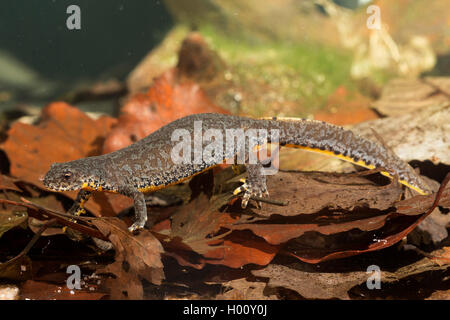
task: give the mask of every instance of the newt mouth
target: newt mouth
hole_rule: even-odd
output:
[[[51,191],[68,191],[71,190],[67,187],[54,187],[46,186],[47,189]]]
[[[66,191],[75,190],[69,186],[66,186],[54,185],[50,183],[46,183],[44,180],[44,183],[43,183],[45,187],[46,188],[51,191]]]

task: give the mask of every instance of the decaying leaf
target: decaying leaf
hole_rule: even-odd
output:
[[[215,246],[210,246],[208,243],[218,239],[213,235],[217,233],[222,226],[234,221],[227,213],[222,213],[214,209],[218,204],[210,202],[206,195],[202,194],[190,203],[183,207],[172,215],[170,237],[173,238],[180,238],[183,243],[192,250],[200,254],[204,254],[210,250],[214,250]]]
[[[287,266],[274,264],[271,264],[264,269],[251,271],[255,276],[269,278],[268,286],[273,287],[281,287],[290,289],[297,292],[303,297],[307,299],[331,299],[335,298],[342,299],[350,299],[348,292],[351,288],[363,282],[368,278],[368,274],[364,271],[341,273],[331,273],[311,272],[303,271],[300,264]]]
[[[436,252],[433,259],[432,260],[441,266],[444,265],[450,265],[450,247],[445,247]]]
[[[444,214],[437,207],[433,212],[420,223],[408,236],[408,242],[417,246],[423,245],[430,245],[437,246],[441,241],[445,240],[448,236],[447,225],[450,225],[450,215]]]
[[[26,221],[27,217],[27,215],[26,211],[21,211],[17,212],[11,211],[7,211],[1,210],[0,213],[0,238],[7,231],[19,225],[25,221]]]
[[[30,258],[26,256],[22,256],[17,259],[13,259],[3,263],[0,263],[0,279],[4,279],[15,280],[19,281],[28,279],[32,276],[31,270],[32,272],[32,262]]]
[[[313,270],[311,266],[299,263],[286,264],[288,265],[272,264],[263,269],[251,271],[255,276],[268,278],[267,286],[271,288],[285,288],[296,291],[304,298],[311,299],[350,299],[349,293],[350,289],[360,285],[366,286],[368,281],[373,281],[371,277],[374,269],[359,269],[359,264],[355,271],[355,266],[349,265],[346,272],[319,271],[320,269]],[[447,270],[450,263],[450,260],[444,265],[439,265],[435,263],[434,259],[424,258],[411,264],[403,266],[394,271],[385,271],[382,266],[379,266],[380,270],[379,276],[380,282],[380,288],[384,288],[389,283],[398,283],[404,279],[430,272]],[[431,257],[439,255],[439,251],[431,253]]]
[[[0,174],[0,189],[5,190],[10,190],[19,192],[23,192],[22,191],[16,184],[16,182],[19,180],[8,176]]]
[[[290,254],[305,262],[314,263],[334,259],[348,257],[354,255],[381,249],[391,246],[399,241],[406,236],[433,211],[437,205],[448,206],[450,185],[446,184],[450,181],[450,175],[447,176],[437,194],[433,194],[426,196],[416,196],[406,200],[400,201],[395,204],[397,208],[397,214],[388,220],[386,224],[381,228],[370,232],[362,232],[354,231],[350,233],[337,234],[329,236],[325,236],[315,232],[304,235],[296,239],[291,240],[288,246]],[[429,206],[425,205],[429,202]]]
[[[111,282],[110,287],[112,299],[137,299],[142,298],[143,292],[141,279],[145,279],[151,283],[160,284],[164,278],[163,267],[161,260],[161,255],[163,249],[159,241],[147,230],[142,230],[138,235],[134,235],[129,232],[124,222],[117,218],[105,218],[101,219],[94,219],[92,222],[112,243],[116,252],[115,262],[98,271],[100,273],[110,273],[114,274],[116,278],[108,281]]]
[[[409,112],[395,117],[390,117],[369,121],[355,125],[352,128],[355,132],[365,137],[376,141],[376,137],[374,137],[373,128],[377,132],[394,152],[398,156],[403,160],[408,162],[414,160],[424,161],[429,160],[436,164],[441,163],[450,165],[450,103],[448,102],[443,104],[433,105],[412,113]]]
[[[261,209],[257,213],[262,216],[280,215],[283,216],[296,216],[300,214],[309,214],[316,213],[325,208],[332,210],[345,210],[350,211],[355,208],[362,207],[384,210],[390,207],[401,195],[401,188],[394,183],[381,187],[370,181],[367,178],[349,174],[336,174],[315,172],[281,171],[275,175],[267,177],[267,185],[271,198],[290,202],[288,206],[276,206],[267,204],[263,204]]]
[[[62,102],[56,102],[50,104],[42,110],[42,121],[36,126],[25,124],[19,122],[13,123],[7,134],[8,138],[0,147],[4,150],[10,162],[10,174],[14,177],[44,189],[41,178],[49,169],[52,163],[69,161],[76,159],[100,154],[103,140],[117,120],[110,117],[104,116],[94,120],[78,109]],[[86,203],[86,208],[96,215],[114,215],[131,205],[132,200],[120,195],[95,192],[91,200]],[[76,197],[77,192],[64,192],[64,194],[72,199]]]
[[[263,291],[266,287],[266,282],[256,282],[248,281],[245,279],[237,279],[222,283],[224,288],[223,293],[215,297],[218,299],[225,300],[275,300],[278,298],[274,295],[265,295]]]
[[[393,79],[384,87],[381,98],[374,103],[375,108],[382,114],[390,116],[398,116],[413,112],[419,111],[424,108],[450,102],[449,95],[450,77],[429,77],[424,79]]]
[[[440,290],[436,291],[429,297],[425,300],[450,300],[450,289],[448,290]]]
[[[184,116],[192,114],[208,112],[219,113],[228,113],[227,111],[217,106],[209,100],[198,84],[191,82],[178,83],[175,70],[170,70],[155,80],[152,86],[145,94],[139,93],[132,97],[121,109],[121,115],[118,119],[118,123],[107,137],[103,146],[103,153],[108,153],[125,147],[145,137],[162,126]]]

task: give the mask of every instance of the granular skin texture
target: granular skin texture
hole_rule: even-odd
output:
[[[149,192],[181,182],[228,159],[239,157],[246,163],[249,174],[244,195],[245,205],[250,196],[266,194],[265,177],[262,173],[262,164],[249,164],[249,156],[244,150],[252,150],[251,145],[260,145],[271,141],[273,132],[279,132],[277,143],[281,146],[301,148],[311,151],[329,154],[368,168],[383,168],[385,176],[398,177],[400,182],[423,194],[430,193],[429,188],[408,164],[400,159],[387,148],[370,140],[363,138],[344,128],[320,121],[286,118],[255,119],[221,114],[206,113],[192,115],[176,120],[154,132],[145,138],[123,149],[107,154],[75,160],[69,162],[53,164],[44,179],[44,185],[53,191],[76,190],[82,190],[70,212],[75,213],[82,212],[83,203],[88,199],[90,191],[95,190],[121,193],[134,199],[137,222],[132,226],[133,230],[143,227],[147,216],[145,202],[142,193]],[[205,155],[205,151],[214,139],[208,140],[211,129],[222,134],[223,140],[222,152],[210,152]],[[173,160],[172,152],[176,147],[180,148],[187,145],[182,139],[187,137],[192,146],[188,149],[187,161],[180,163]],[[240,150],[236,145],[230,149],[226,136],[230,130],[238,130],[236,139],[246,134],[253,138],[246,139]],[[267,132],[265,137],[254,133]],[[194,142],[195,138],[200,141],[196,148]],[[198,150],[203,150],[203,156],[198,154]]]

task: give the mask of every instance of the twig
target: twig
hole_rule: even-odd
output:
[[[13,205],[18,206],[24,207],[30,210],[29,215],[36,217],[34,218],[41,219],[44,217],[49,216],[57,220],[61,224],[69,227],[87,235],[98,238],[108,241],[108,240],[99,230],[85,225],[79,224],[73,221],[74,219],[81,220],[86,223],[91,224],[88,217],[83,217],[75,216],[63,213],[43,207],[32,202],[22,197],[21,200],[24,202],[18,202],[4,199],[0,199],[0,203],[5,203]],[[32,215],[31,212],[38,212],[33,215]]]
[[[287,206],[289,205],[289,201],[276,200],[264,198],[263,197],[251,196],[250,199],[257,201],[258,201],[274,205],[283,206]]]
[[[15,257],[11,259],[4,263],[11,263],[19,259],[27,254],[37,241],[45,230],[51,226],[57,223],[57,219],[55,218],[50,220],[49,220],[43,224],[40,228],[35,234],[31,240],[23,250]]]

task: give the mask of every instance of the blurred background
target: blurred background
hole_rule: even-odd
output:
[[[397,1],[343,0],[266,0],[263,5],[258,0],[195,0],[127,1],[123,0],[89,1],[42,0],[38,1],[17,0],[0,3],[0,110],[9,117],[37,114],[39,109],[52,101],[61,100],[74,104],[86,111],[117,115],[123,98],[148,89],[156,77],[181,64],[179,56],[183,40],[196,32],[186,50],[185,74],[191,77],[214,103],[230,112],[250,115],[311,116],[325,119],[336,118],[337,123],[357,122],[375,117],[373,107],[386,83],[395,78],[414,79],[427,76],[447,76],[450,70],[450,3],[445,0],[401,0]],[[80,8],[80,30],[68,30],[66,23],[71,15],[65,11],[74,4]]]
[[[0,199],[23,205],[22,200],[61,212],[69,210],[78,194],[73,190],[56,194],[45,189],[41,179],[53,163],[100,155],[126,147],[172,121],[188,114],[210,112],[251,116],[303,117],[342,125],[360,135],[389,147],[399,158],[411,164],[435,192],[450,170],[450,1],[446,0],[115,0],[16,0],[0,2]],[[380,175],[336,177],[322,172],[347,173],[362,169],[335,157],[284,147],[279,158],[281,170],[323,171],[302,177],[315,184],[296,183],[295,173],[280,172],[280,178],[273,179],[272,200],[294,200],[291,207],[277,206],[249,216],[223,195],[232,190],[231,168],[220,167],[187,183],[156,191],[162,199],[146,203],[167,255],[161,261],[159,242],[136,250],[134,241],[124,241],[117,250],[115,267],[111,250],[104,256],[88,242],[72,242],[62,227],[49,228],[25,257],[47,216],[5,205],[0,210],[0,278],[12,284],[5,289],[0,281],[0,300],[7,290],[24,299],[70,299],[75,292],[66,289],[67,265],[77,264],[83,267],[83,279],[95,285],[74,298],[99,299],[110,291],[112,299],[143,298],[142,277],[148,298],[194,297],[224,299],[323,299],[412,298],[450,299],[449,260],[450,251],[448,193],[442,192],[440,205],[407,236],[429,205],[427,196],[408,199],[413,193],[402,193],[409,203],[402,205],[398,187]],[[132,199],[118,194],[98,192],[86,204],[86,209],[96,217],[122,217],[131,212]],[[366,290],[366,267],[375,265],[383,269],[383,290]],[[295,257],[307,262],[323,261],[333,256],[348,258],[312,266],[289,262]],[[105,278],[105,290],[99,287],[99,271],[116,273],[116,282]],[[250,226],[224,232],[235,222]],[[357,252],[366,254],[355,259],[347,257]],[[221,190],[209,200],[210,189]],[[372,255],[367,253],[398,243]],[[267,211],[274,217],[262,222]],[[164,271],[167,281],[158,286]],[[256,273],[251,270],[268,265]]]

